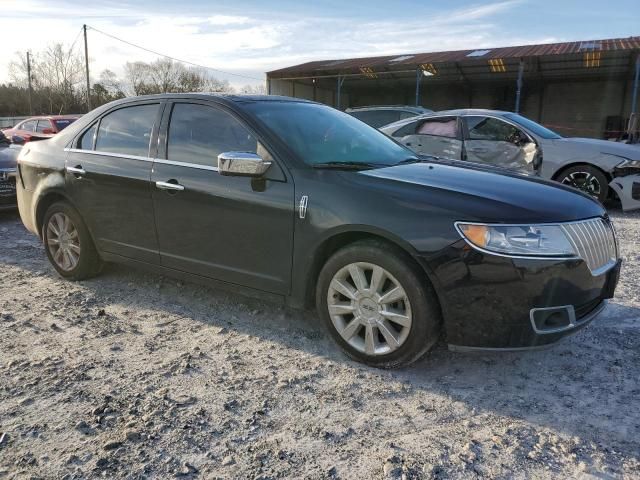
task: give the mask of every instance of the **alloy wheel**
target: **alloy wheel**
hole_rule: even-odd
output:
[[[353,348],[368,355],[383,355],[393,352],[402,346],[408,338],[412,322],[412,315],[410,302],[406,292],[398,280],[385,269],[372,263],[358,262],[344,266],[333,277],[328,288],[327,299],[328,311],[334,326],[341,337]]]
[[[47,246],[52,258],[58,267],[65,271],[71,271],[79,264],[81,250],[78,231],[69,217],[65,213],[57,212],[50,217],[47,226]]]
[[[581,190],[596,198],[598,198],[601,192],[601,186],[599,181],[596,176],[589,172],[585,171],[578,171],[567,174],[562,180],[561,183]]]

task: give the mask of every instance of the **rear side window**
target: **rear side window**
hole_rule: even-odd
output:
[[[392,136],[401,138],[410,135],[425,135],[438,136],[450,138],[457,138],[458,134],[458,122],[456,117],[445,117],[443,118],[434,118],[421,121],[411,122],[397,130]]]
[[[147,157],[149,153],[149,145],[154,123],[156,119],[159,104],[149,104],[122,108],[108,114],[101,119],[97,134],[95,150],[113,153]]]
[[[257,153],[258,142],[249,131],[232,115],[220,109],[210,106],[195,104],[178,103],[173,106],[168,133],[167,150],[167,158],[174,161],[217,167],[218,163],[217,157],[220,153],[233,151]]]

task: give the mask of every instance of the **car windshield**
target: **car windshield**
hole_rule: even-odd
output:
[[[504,115],[506,118],[520,125],[534,134],[542,138],[547,139],[558,139],[562,138],[562,136],[551,130],[527,118],[517,114],[509,113]]]
[[[58,131],[61,131],[75,121],[77,119],[71,118],[69,119],[60,119],[54,120],[54,122],[56,126]]]
[[[359,164],[371,166],[381,166],[394,165],[416,156],[413,152],[395,142],[382,133],[347,114],[333,108],[318,104],[306,103],[269,101],[251,103],[245,106],[279,137],[308,165],[333,164]]]

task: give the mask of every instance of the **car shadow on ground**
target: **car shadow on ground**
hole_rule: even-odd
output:
[[[627,372],[639,369],[640,334],[640,308],[613,302],[594,323],[576,335],[547,350],[513,353],[457,353],[448,351],[444,342],[440,342],[430,354],[412,366],[393,371],[375,370],[348,359],[325,333],[314,312],[299,311],[225,291],[179,281],[118,265],[107,265],[99,277],[75,284],[94,300],[97,309],[117,304],[131,311],[159,312],[209,326],[223,328],[278,343],[290,349],[302,351],[353,370],[354,379],[362,371],[373,373],[391,384],[409,385],[411,389],[394,393],[394,401],[400,402],[422,392],[467,404],[473,415],[494,414],[585,438],[601,437],[605,443],[630,452],[640,452],[640,411],[637,407],[638,385]],[[50,266],[37,239],[24,231],[7,242],[11,248],[0,255],[0,268],[5,265],[24,270],[26,282],[30,274],[48,277],[64,289],[66,284]],[[19,232],[21,227],[14,225],[18,217],[5,214],[0,217],[0,235]]]

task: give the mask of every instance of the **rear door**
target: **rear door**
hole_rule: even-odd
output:
[[[446,116],[442,117],[431,117],[414,121],[402,127],[393,134],[396,139],[417,153],[422,154],[454,159],[461,159],[462,153],[462,134],[458,117],[454,116]]]
[[[464,117],[465,127],[465,147],[466,159],[473,162],[484,163],[505,168],[523,173],[533,173],[535,169],[535,160],[537,152],[536,144],[520,129],[510,123],[494,117],[469,115]]]
[[[293,242],[294,204],[294,190],[292,181],[255,134],[226,107],[196,102],[176,102],[170,110],[167,106],[164,118],[158,158],[155,162],[152,175],[153,197],[161,259],[163,266],[273,293],[286,294],[289,290]],[[229,151],[254,152],[272,161],[272,165],[263,178],[223,176],[218,173],[217,155]]]
[[[161,102],[142,102],[117,108],[107,113],[82,132],[68,153],[66,160],[66,184],[74,204],[89,227],[100,250],[149,263],[159,263],[159,258],[150,187],[152,160],[155,150],[150,148],[151,140],[155,137],[161,113]]]

